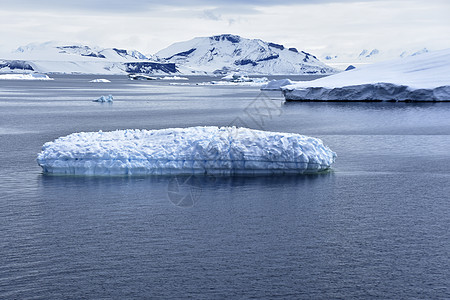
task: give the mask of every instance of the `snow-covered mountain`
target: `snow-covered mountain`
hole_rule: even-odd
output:
[[[225,74],[235,71],[239,71],[251,74],[331,74],[336,72],[336,70],[319,61],[314,55],[292,48],[287,48],[282,45],[263,41],[259,39],[247,39],[236,35],[226,34],[207,37],[198,37],[188,41],[176,43],[156,53],[156,56],[168,62],[174,63],[178,66],[183,67],[182,72],[199,74],[203,73],[210,74]]]
[[[423,48],[419,50],[411,50],[407,51],[403,50],[384,50],[374,49],[370,50],[364,49],[358,52],[352,53],[348,53],[334,54],[326,53],[320,56],[323,61],[329,65],[342,70],[346,69],[350,64],[356,67],[360,66],[384,61],[393,59],[419,55],[430,52],[427,48]]]
[[[135,73],[166,74],[179,73],[174,63],[163,63],[155,61],[153,57],[147,57],[138,51],[114,48],[108,48],[92,47],[84,45],[70,45],[53,42],[48,42],[41,44],[30,44],[26,46],[20,47],[15,51],[5,57],[0,57],[0,72],[26,72],[59,73],[103,74],[120,74]]]

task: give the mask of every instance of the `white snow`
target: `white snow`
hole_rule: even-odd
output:
[[[273,90],[271,91],[279,90],[277,91],[281,90],[281,88],[288,85],[292,85],[294,83],[289,79],[281,79],[279,80],[273,80],[269,82],[261,87],[261,90]]]
[[[53,78],[51,78],[44,74],[33,73],[30,73],[26,74],[0,74],[0,80],[53,80]]]
[[[113,101],[113,96],[111,95],[106,96],[102,95],[101,97],[95,100],[92,101],[94,102],[98,102],[103,103],[107,102],[108,103],[112,103]]]
[[[110,83],[111,81],[107,79],[95,79],[88,82],[95,83]]]
[[[208,37],[199,37],[188,41],[175,43],[155,54],[158,57],[177,64],[177,66],[181,66],[180,71],[190,75],[193,72],[197,74],[226,74],[231,72],[240,71],[249,74],[331,74],[337,71],[321,62],[313,55],[293,48],[286,48],[282,45],[265,42],[259,39],[248,39],[235,35],[225,34]]]
[[[329,169],[334,161],[336,154],[323,144],[319,139],[291,133],[279,133],[232,127],[192,127],[155,130],[120,130],[109,132],[88,132],[74,133],[43,145],[42,152],[38,154],[37,161],[45,173],[79,175],[111,175],[216,174],[230,175],[241,174],[254,174],[315,173]]]
[[[356,52],[326,52],[320,55],[322,61],[331,66],[339,69],[344,70],[350,65],[352,65],[358,68],[365,65],[370,64],[376,63],[389,60],[411,56],[414,56],[430,52],[427,48],[416,49],[412,50],[413,49],[404,50],[406,49],[381,49],[375,48],[370,50],[367,49],[363,49]]]
[[[310,100],[333,101],[362,101],[366,100],[381,101],[450,101],[450,49],[439,51],[431,52],[366,66],[345,72],[311,81],[300,82],[284,87],[283,91],[287,100]]]

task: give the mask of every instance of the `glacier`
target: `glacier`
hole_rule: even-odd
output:
[[[270,132],[236,127],[209,127],[176,128],[153,130],[119,130],[108,132],[86,132],[74,133],[44,144],[36,159],[44,173],[53,174],[78,175],[174,175],[207,174],[218,175],[297,174],[318,173],[329,169],[337,156],[320,139],[289,133]]]
[[[422,101],[450,101],[450,49],[438,51],[425,53],[370,65],[311,81],[297,82],[282,88],[286,101]]]

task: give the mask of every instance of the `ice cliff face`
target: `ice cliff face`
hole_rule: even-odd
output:
[[[398,59],[369,65],[345,72],[307,82],[297,82],[282,88],[286,100],[309,101],[450,101],[450,49],[447,49]]]
[[[197,73],[220,74],[224,74],[236,71],[241,71],[250,74],[333,74],[335,70],[319,61],[314,55],[292,48],[287,48],[282,45],[263,41],[259,39],[248,39],[235,35],[225,34],[208,37],[199,37],[188,41],[176,43],[156,53],[159,58],[187,68],[187,72]]]

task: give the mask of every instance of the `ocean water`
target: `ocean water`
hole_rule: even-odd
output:
[[[262,93],[254,87],[204,86],[171,85],[168,81],[130,81],[124,76],[106,76],[112,83],[88,83],[99,76],[57,76],[50,82],[0,81],[0,299],[125,299],[144,298],[184,299],[263,298],[300,299],[450,299],[450,103],[285,103],[279,92]],[[302,176],[215,177],[79,177],[43,175],[35,157],[45,142],[73,132],[135,128],[150,129],[198,125],[236,125],[259,129],[300,133],[320,138],[339,155],[332,171],[326,174]],[[90,100],[112,93],[114,104],[95,103]],[[190,77],[190,83],[212,80],[204,77]]]

